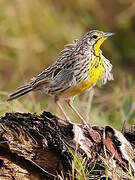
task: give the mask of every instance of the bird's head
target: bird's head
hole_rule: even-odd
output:
[[[100,55],[100,47],[103,42],[109,37],[115,34],[113,33],[107,32],[105,33],[101,31],[96,30],[92,30],[92,31],[87,32],[80,40],[84,43],[88,45],[89,46],[91,46],[93,50],[95,55],[98,56]]]

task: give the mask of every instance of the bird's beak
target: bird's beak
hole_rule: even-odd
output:
[[[115,35],[115,33],[107,32],[108,33],[104,33],[103,38],[107,38],[113,35]]]

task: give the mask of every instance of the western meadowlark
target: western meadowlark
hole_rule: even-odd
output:
[[[101,45],[108,37],[113,35],[113,33],[105,33],[97,30],[93,30],[88,32],[78,40],[74,40],[72,44],[67,44],[64,50],[61,51],[56,61],[50,66],[38,75],[31,79],[29,83],[19,88],[14,92],[10,94],[8,100],[12,100],[17,98],[31,91],[39,90],[46,94],[54,95],[55,101],[67,121],[70,121],[59,101],[60,98],[64,98],[72,109],[82,121],[83,124],[87,124],[83,118],[75,108],[72,104],[72,97],[85,90],[94,87],[98,80],[104,85],[107,81],[113,80],[112,67],[110,61],[103,56],[100,47]]]

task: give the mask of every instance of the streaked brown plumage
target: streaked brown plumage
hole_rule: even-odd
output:
[[[40,74],[33,78],[31,80],[28,84],[19,88],[14,92],[10,94],[8,100],[12,100],[17,98],[31,91],[39,90],[46,94],[54,95],[55,101],[64,115],[67,120],[68,118],[59,102],[59,98],[66,98],[69,105],[75,112],[80,118],[84,124],[87,124],[71,103],[71,97],[74,96],[84,90],[94,86],[99,79],[104,85],[109,79],[109,81],[113,79],[113,76],[111,72],[112,66],[109,61],[102,54],[100,47],[104,40],[108,37],[112,35],[112,33],[104,33],[100,31],[94,30],[93,31],[87,32],[80,40],[76,40],[71,44],[66,45],[64,50],[60,53],[56,61],[51,66],[46,69]]]

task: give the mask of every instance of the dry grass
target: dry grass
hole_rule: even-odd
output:
[[[34,93],[28,95],[21,99],[11,102],[6,102],[8,93],[18,86],[23,84],[33,76],[39,73],[53,62],[58,53],[63,49],[64,44],[69,43],[74,39],[79,38],[85,31],[92,29],[97,29],[116,32],[117,35],[105,42],[102,48],[105,56],[109,58],[114,66],[114,73],[115,81],[109,83],[103,87],[95,89],[93,100],[91,94],[87,92],[81,94],[75,98],[74,104],[88,121],[94,124],[103,126],[108,124],[121,130],[124,122],[126,127],[127,127],[135,123],[135,95],[134,72],[135,58],[134,47],[135,43],[133,27],[134,11],[133,12],[134,2],[130,0],[128,2],[115,0],[110,2],[103,0],[102,2],[97,0],[93,1],[85,0],[84,1],[78,0],[74,2],[71,0],[67,1],[35,0],[26,0],[22,1],[16,0],[12,1],[8,0],[0,0],[0,91],[0,115],[3,115],[7,112],[17,111],[26,112],[34,112],[41,113],[45,109],[59,115],[60,114],[55,105],[52,98]],[[73,113],[65,104],[63,105],[73,121],[79,121]]]

